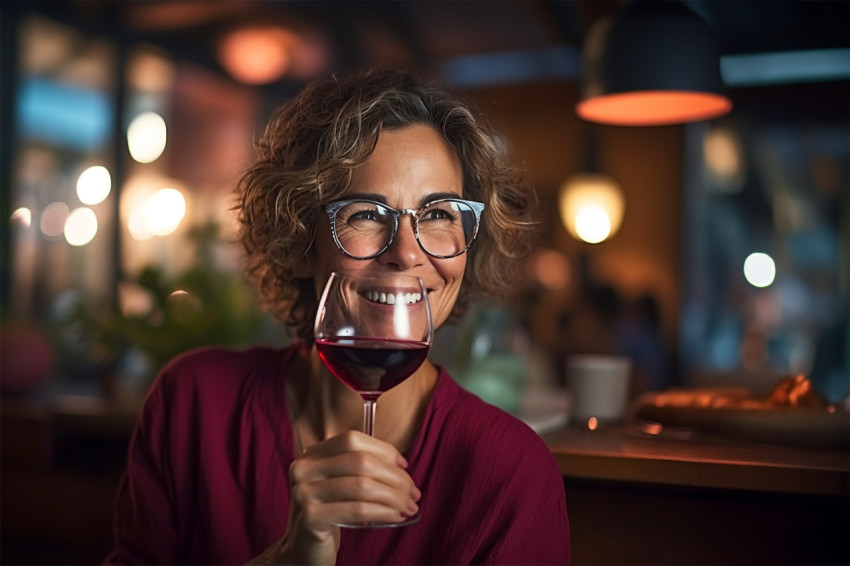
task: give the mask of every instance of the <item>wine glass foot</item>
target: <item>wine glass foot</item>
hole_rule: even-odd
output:
[[[377,528],[391,528],[407,526],[417,523],[421,518],[421,514],[418,513],[400,522],[390,523],[379,523],[373,522],[352,524],[338,523],[337,526],[344,528],[356,529]]]

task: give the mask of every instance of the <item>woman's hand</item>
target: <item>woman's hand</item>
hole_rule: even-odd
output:
[[[368,522],[399,522],[419,511],[417,503],[421,494],[406,471],[407,462],[392,445],[356,431],[350,431],[309,447],[290,467],[290,506],[287,532],[280,541],[268,549],[255,563],[335,564],[339,543],[339,523],[352,524]]]

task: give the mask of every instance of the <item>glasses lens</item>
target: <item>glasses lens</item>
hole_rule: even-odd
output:
[[[465,202],[458,200],[447,199],[428,204],[421,210],[418,221],[419,239],[422,246],[428,253],[438,256],[449,257],[462,253],[472,241],[475,235],[478,221],[474,210]]]
[[[361,258],[370,257],[377,254],[387,246],[392,235],[394,222],[392,213],[386,208],[376,203],[364,201],[354,201],[341,208],[337,213],[335,219],[335,230],[339,243],[346,253],[352,256]]]

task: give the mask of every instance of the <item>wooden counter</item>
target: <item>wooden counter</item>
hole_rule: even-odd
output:
[[[566,427],[543,435],[566,477],[701,488],[737,489],[756,492],[845,496],[850,495],[850,452],[843,450],[749,444],[716,438],[700,437],[686,434],[653,436],[633,427],[593,430]]]
[[[826,449],[748,444],[721,438],[701,437],[681,432],[666,432],[653,436],[642,429],[633,426],[597,429],[563,428],[542,435],[564,473],[571,524],[574,564],[850,564],[850,453],[845,449]]]

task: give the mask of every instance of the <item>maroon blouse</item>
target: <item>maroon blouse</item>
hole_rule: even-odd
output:
[[[105,560],[110,563],[211,564],[241,564],[262,552],[286,531],[289,502],[288,470],[294,455],[294,442],[284,395],[284,383],[297,346],[279,350],[256,348],[245,351],[205,349],[179,356],[165,368],[151,388],[131,442],[126,472],[118,489],[115,504],[115,549]],[[409,471],[422,492],[420,522],[403,528],[342,530],[337,564],[567,564],[570,558],[570,535],[562,477],[555,460],[537,434],[520,421],[463,390],[445,371],[441,372],[421,428],[408,455]]]

